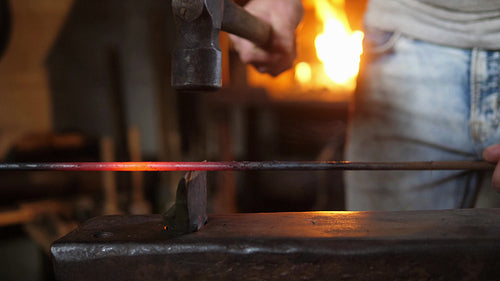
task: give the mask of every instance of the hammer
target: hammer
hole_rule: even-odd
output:
[[[250,14],[231,0],[172,0],[172,5],[177,34],[177,42],[172,55],[172,86],[176,89],[182,91],[213,91],[221,88],[222,61],[222,55],[218,39],[220,30],[228,32],[249,40],[259,46],[264,48],[270,45],[272,30],[271,26],[262,20]]]

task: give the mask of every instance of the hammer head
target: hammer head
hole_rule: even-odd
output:
[[[182,91],[193,91],[197,90],[210,91],[216,90],[221,88],[221,79],[222,67],[221,63],[222,55],[218,39],[221,28],[224,5],[224,0],[172,0],[172,5],[177,33],[177,42],[173,52],[172,63],[172,86],[176,89]]]

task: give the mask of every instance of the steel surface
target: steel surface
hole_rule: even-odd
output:
[[[41,163],[0,163],[0,171],[19,170],[47,170],[70,171],[234,171],[257,170],[267,171],[276,170],[492,170],[496,167],[492,163],[481,161],[435,161],[413,162],[359,162],[337,161],[307,161],[297,162],[275,161],[253,162],[244,161],[240,162],[232,162],[63,162]]]
[[[290,280],[497,280],[500,275],[500,210],[494,209],[395,212],[328,212],[210,215],[208,224],[198,232],[180,236],[172,236],[166,229],[161,215],[139,216],[119,216],[99,217],[91,220],[53,244],[51,249],[56,277],[61,280]]]

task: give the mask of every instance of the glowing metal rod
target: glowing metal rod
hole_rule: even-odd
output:
[[[337,161],[309,161],[295,162],[279,161],[249,162],[245,161],[239,162],[233,162],[63,162],[41,163],[0,163],[0,171],[31,170],[84,171],[197,171],[250,171],[259,170],[263,171],[282,170],[491,170],[495,168],[494,164],[482,161],[434,161],[412,162],[359,162]]]

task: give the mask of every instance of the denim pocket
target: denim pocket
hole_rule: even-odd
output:
[[[399,32],[389,32],[374,28],[365,28],[365,34],[363,42],[363,49],[366,54],[372,54],[374,55],[386,53],[392,51],[397,41],[401,35]]]

